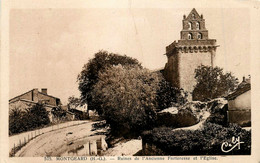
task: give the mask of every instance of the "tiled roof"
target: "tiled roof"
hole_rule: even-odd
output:
[[[234,100],[235,98],[248,91],[251,90],[251,84],[249,83],[243,83],[242,85],[240,84],[238,88],[232,93],[227,96],[226,99],[229,100]]]
[[[41,92],[37,92],[43,95],[51,97],[56,99],[60,99],[59,98],[52,96]]]
[[[10,101],[21,96],[26,94],[32,91],[34,91],[32,90],[34,89],[30,90],[20,95],[14,97],[9,100]]]
[[[8,104],[14,103],[18,101],[23,101],[29,103],[37,104],[38,103],[30,100],[24,99],[18,99],[16,100],[11,102]],[[44,104],[44,106],[51,107],[56,107],[58,106],[48,104]]]
[[[33,90],[30,90],[22,94],[17,96],[10,99],[9,102],[14,99],[26,94],[33,91],[35,89],[31,89]],[[43,95],[47,96],[60,100],[60,98],[55,97],[41,92],[39,91],[37,92]]]

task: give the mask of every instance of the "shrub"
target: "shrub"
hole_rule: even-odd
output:
[[[42,104],[38,104],[34,105],[29,111],[29,113],[30,119],[29,124],[31,124],[31,128],[29,129],[31,129],[43,126],[49,124],[50,122],[49,118],[48,113],[45,108]]]
[[[227,112],[228,106],[226,103],[223,108],[220,108],[213,105],[210,110],[210,114],[211,114],[209,118],[208,117],[207,122],[215,123],[220,125],[224,126],[228,125],[227,118]]]
[[[37,104],[26,110],[20,110],[19,108],[15,108],[11,110],[10,109],[9,118],[9,133],[10,135],[23,132],[26,131],[32,130],[36,128],[41,127],[50,123],[49,116],[48,118],[48,113],[44,107],[40,104]]]
[[[168,128],[164,127],[160,128],[156,128],[150,131],[143,132],[142,137],[144,143],[148,143],[153,144],[158,148],[159,154],[163,151],[162,155],[247,155],[251,153],[251,131],[247,131],[243,129],[237,125],[231,124],[227,127],[224,127],[220,125],[210,123],[206,122],[201,130],[193,130],[195,131],[187,130],[179,130],[173,131],[172,128]],[[244,143],[240,145],[240,149],[234,148],[231,152],[227,153],[223,152],[221,148],[222,143],[227,142],[231,142],[233,136],[240,137],[240,141],[243,141]]]
[[[156,98],[157,102],[157,109],[158,111],[174,106],[179,106],[184,104],[187,102],[187,98],[188,94],[181,89],[176,88],[171,86],[171,84],[165,80],[163,76],[160,73],[159,75],[159,81],[160,79],[159,85],[159,89],[157,90],[157,94]]]
[[[10,109],[9,118],[9,135],[11,135],[15,133],[19,133],[27,130],[26,126],[27,121],[26,117],[26,113],[25,111],[21,111],[19,108],[15,108],[11,110]]]
[[[54,118],[53,117],[53,122],[56,123],[58,123],[62,121],[66,121],[68,117],[66,115],[66,111],[64,110],[60,107],[54,107],[56,108],[52,108],[51,112]]]

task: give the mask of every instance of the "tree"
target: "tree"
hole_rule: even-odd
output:
[[[97,108],[100,108],[100,105],[96,103],[94,104],[92,101],[92,95],[91,93],[93,90],[94,85],[99,81],[98,75],[99,73],[104,71],[107,67],[110,67],[114,65],[118,65],[120,64],[123,66],[128,66],[132,65],[132,66],[136,65],[141,68],[142,67],[138,60],[129,57],[111,53],[109,53],[106,51],[98,51],[100,52],[96,53],[94,58],[90,60],[89,61],[88,63],[84,65],[82,70],[78,76],[77,80],[79,84],[78,88],[81,93],[81,97],[80,97],[83,104],[88,104],[88,106],[89,110],[93,110]]]
[[[68,105],[69,109],[73,109],[77,108],[77,107],[82,105],[80,98],[74,96],[70,96],[68,99]]]
[[[235,90],[238,84],[238,79],[233,76],[231,72],[224,73],[222,68],[201,65],[196,69],[195,70],[195,78],[197,82],[192,94],[193,98],[193,100],[196,100],[205,101],[209,99],[212,99],[224,96]]]
[[[158,84],[159,82],[157,74],[153,73],[146,69],[142,69],[138,66],[132,67],[133,66],[124,67],[121,65],[109,67],[103,73],[99,73],[99,80],[94,86],[93,93],[92,91],[93,101],[101,104],[102,115],[107,122],[110,126],[113,135],[122,135],[137,134],[147,128],[152,127],[153,123],[156,118],[156,92],[158,88]]]
[[[159,74],[159,80],[160,80],[159,84],[159,88],[157,91],[157,105],[158,103],[157,110],[159,111],[173,106],[177,106],[175,107],[185,104],[187,101],[187,96],[188,96],[187,92],[184,92],[184,90],[176,88],[177,87],[172,87],[170,83],[166,81],[162,75],[163,74]]]

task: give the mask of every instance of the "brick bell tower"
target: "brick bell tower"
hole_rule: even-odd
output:
[[[183,27],[180,33],[181,39],[173,42],[173,43],[166,47],[166,53],[168,60],[166,64],[164,69],[164,73],[165,79],[171,83],[175,87],[182,88],[190,93],[192,92],[196,83],[195,76],[195,72],[194,72],[197,67],[201,65],[214,66],[214,60],[216,52],[217,44],[215,39],[208,39],[208,31],[205,26],[205,20],[202,15],[198,14],[194,7],[187,17],[184,14],[182,24]]]

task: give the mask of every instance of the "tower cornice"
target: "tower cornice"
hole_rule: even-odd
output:
[[[193,53],[202,52],[200,53],[207,52],[211,52],[216,51],[217,47],[219,47],[219,45],[216,45],[216,40],[214,39],[209,39],[205,40],[178,40],[178,42],[174,41],[173,43],[166,47],[166,54],[168,57],[175,54],[180,53]]]

